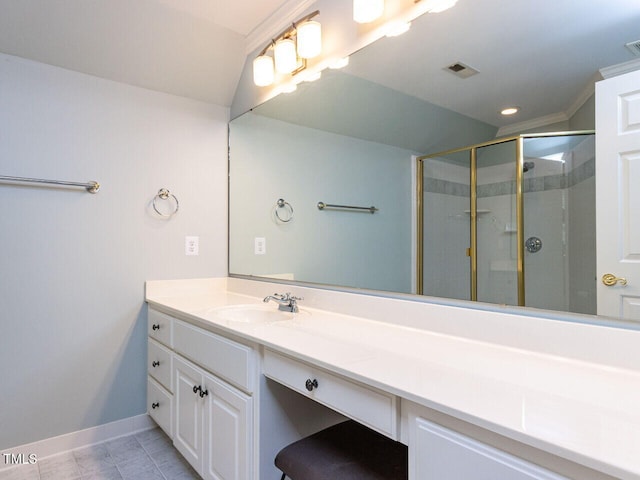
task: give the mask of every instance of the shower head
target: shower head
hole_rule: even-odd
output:
[[[524,162],[523,167],[523,172],[527,173],[526,172],[534,168],[535,167],[535,163],[533,162]]]

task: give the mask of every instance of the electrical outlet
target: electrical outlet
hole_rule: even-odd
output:
[[[199,236],[185,236],[185,255],[191,256],[195,256],[199,255]]]
[[[257,255],[262,255],[266,254],[266,238],[262,237],[255,237],[254,242],[254,254]]]

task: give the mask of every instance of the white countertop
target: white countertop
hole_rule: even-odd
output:
[[[147,282],[147,300],[150,305],[205,328],[222,331],[295,357],[508,437],[614,476],[625,479],[640,479],[640,371],[538,352],[405,326],[310,308],[301,302],[299,315],[283,314],[289,319],[265,324],[253,324],[221,319],[214,309],[231,305],[246,304],[264,305],[261,296],[250,296],[226,291],[223,281],[218,289],[189,287],[189,280],[181,283]],[[271,302],[270,307],[277,311],[277,306]]]

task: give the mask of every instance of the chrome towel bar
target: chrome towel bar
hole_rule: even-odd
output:
[[[81,187],[85,188],[88,192],[94,194],[98,192],[100,188],[100,184],[98,182],[92,181],[85,183],[65,181],[53,180],[47,180],[43,179],[19,177],[7,176],[0,176],[0,182],[8,182],[31,183],[38,183],[55,185],[68,186],[74,186]]]
[[[364,212],[366,211],[373,214],[379,209],[374,206],[367,207],[351,206],[345,205],[327,204],[323,202],[318,202],[317,207],[319,210],[330,209],[351,210]]]

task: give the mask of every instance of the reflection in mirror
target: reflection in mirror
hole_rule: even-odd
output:
[[[419,157],[419,173],[422,178],[419,213],[422,220],[419,232],[419,272],[423,282],[418,285],[418,293],[440,297],[477,300],[482,302],[526,306],[588,314],[596,314],[595,203],[595,135],[587,131],[570,134],[542,134],[511,137],[459,150]]]
[[[633,60],[624,43],[636,40],[640,9],[636,1],[614,0],[604,10],[598,2],[587,2],[578,9],[549,0],[535,3],[460,0],[454,9],[416,19],[408,33],[398,38],[384,38],[351,56],[350,65],[342,70],[325,70],[318,82],[300,84],[294,93],[277,96],[230,123],[230,273],[403,293],[423,291],[426,295],[464,300],[472,300],[472,266],[465,252],[471,247],[470,162],[463,152],[424,162],[423,275],[418,274],[418,202],[415,158],[523,133],[583,131],[595,128],[593,87],[600,68]],[[594,187],[592,137],[580,136],[580,141],[566,140],[555,146],[526,139],[523,162],[530,164],[522,176],[524,192],[522,246],[518,242],[515,195],[516,169],[511,152],[509,163],[499,164],[492,149],[514,149],[506,144],[487,148],[478,154],[477,234],[478,238],[477,300],[518,306],[517,252],[529,238],[536,252],[524,251],[526,306],[595,314]],[[377,212],[317,209],[318,202],[378,208]],[[461,79],[445,67],[457,63],[469,65],[480,73]],[[288,202],[296,213],[290,222],[278,219],[278,199]],[[498,112],[508,104],[522,107],[512,117],[503,117]],[[552,286],[550,278],[559,278],[563,288]],[[437,199],[428,197],[437,192],[448,194]],[[499,194],[508,184],[509,194]]]
[[[412,265],[411,242],[411,155],[407,150],[297,125],[250,113],[234,121],[230,133],[232,160],[230,167],[230,272],[329,284],[403,292],[411,292]],[[318,209],[317,202],[379,208],[377,212]],[[296,213],[291,222],[284,222],[276,217],[278,198],[288,201]],[[265,254],[254,254],[255,238],[266,238]]]

